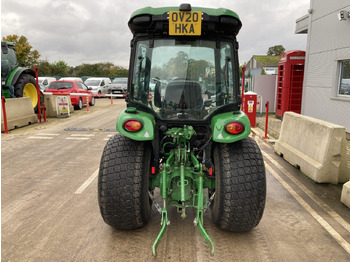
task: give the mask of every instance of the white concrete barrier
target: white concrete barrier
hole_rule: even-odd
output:
[[[5,105],[7,120],[7,124],[8,130],[10,130],[30,124],[38,122],[38,118],[34,111],[30,97],[23,97],[21,98],[14,98],[6,99]],[[3,111],[1,114],[1,130],[4,130],[4,128]]]
[[[55,117],[57,116],[56,101],[57,96],[63,96],[61,95],[53,95],[49,93],[44,93],[44,101],[46,109],[46,116],[49,117]],[[71,113],[74,112],[74,108],[71,103],[71,100],[69,95],[67,95],[69,103],[70,111]]]
[[[350,181],[349,181],[343,185],[341,197],[341,202],[346,205],[346,206],[350,208]]]
[[[293,165],[300,167],[302,172],[316,182],[321,183],[330,183],[334,184],[347,182],[350,178],[350,171],[347,165],[346,150],[346,141],[345,128],[341,126],[291,112],[286,112],[284,115],[280,135],[275,144],[275,152],[280,155],[283,155],[284,159]]]

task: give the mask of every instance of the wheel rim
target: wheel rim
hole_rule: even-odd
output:
[[[79,108],[82,109],[83,105],[81,97],[79,100]]]
[[[28,83],[24,86],[23,91],[23,97],[30,97],[32,104],[32,105],[34,109],[37,105],[38,101],[37,90],[35,86],[31,83]]]

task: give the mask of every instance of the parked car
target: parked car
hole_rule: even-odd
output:
[[[63,77],[58,80],[60,81],[66,80],[73,81],[78,81],[83,82],[82,78],[78,77]]]
[[[63,81],[57,81],[51,82],[49,86],[46,90],[46,92],[50,92],[55,95],[66,94],[70,94],[72,105],[77,109],[82,109],[83,105],[86,105],[88,100],[90,106],[94,106],[95,104],[95,98],[93,97],[91,89],[88,88],[84,83],[80,81],[65,80]]]
[[[105,94],[109,93],[110,89],[111,80],[109,78],[97,77],[95,78],[89,78],[84,82],[88,87],[92,88],[92,92],[95,94]]]
[[[46,89],[49,87],[44,85],[40,83],[39,82],[40,91],[42,92],[46,92]]]
[[[38,77],[38,81],[40,85],[41,84],[46,87],[52,82],[57,80],[55,79],[57,78],[53,77],[41,76],[43,77]]]
[[[125,97],[127,92],[127,86],[128,78],[115,78],[110,86],[111,93],[117,95],[117,97]]]

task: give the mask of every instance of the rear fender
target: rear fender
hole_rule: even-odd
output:
[[[133,140],[142,141],[146,141],[153,140],[154,138],[154,130],[155,122],[154,117],[150,114],[140,111],[138,111],[134,108],[128,108],[124,110],[123,110],[119,115],[116,128],[119,133]],[[138,120],[142,123],[142,127],[140,131],[136,132],[130,132],[125,129],[124,128],[124,124],[127,120],[131,120],[129,119],[134,119]]]
[[[10,85],[14,86],[16,83],[21,74],[29,74],[33,76],[35,79],[35,72],[33,70],[26,68],[21,67],[17,67],[11,72],[7,80],[6,85],[6,86],[10,86]]]
[[[244,112],[240,111],[232,113],[233,112],[231,112],[219,114],[214,116],[211,121],[211,127],[212,131],[213,139],[214,142],[223,143],[232,143],[240,140],[246,137],[248,137],[251,132],[251,129],[250,122],[247,116]],[[232,122],[233,121],[237,121],[243,124],[244,126],[244,131],[238,135],[234,135],[230,134],[225,131],[225,125],[230,122]]]
[[[16,67],[11,71],[6,79],[6,82],[2,83],[2,94],[0,94],[6,98],[11,98],[11,95],[9,90],[9,86],[14,86],[14,85],[21,74],[24,70],[24,68],[18,67]]]

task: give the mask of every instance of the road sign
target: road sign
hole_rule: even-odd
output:
[[[56,107],[57,117],[69,117],[70,115],[69,101],[68,96],[57,96],[56,101]]]

